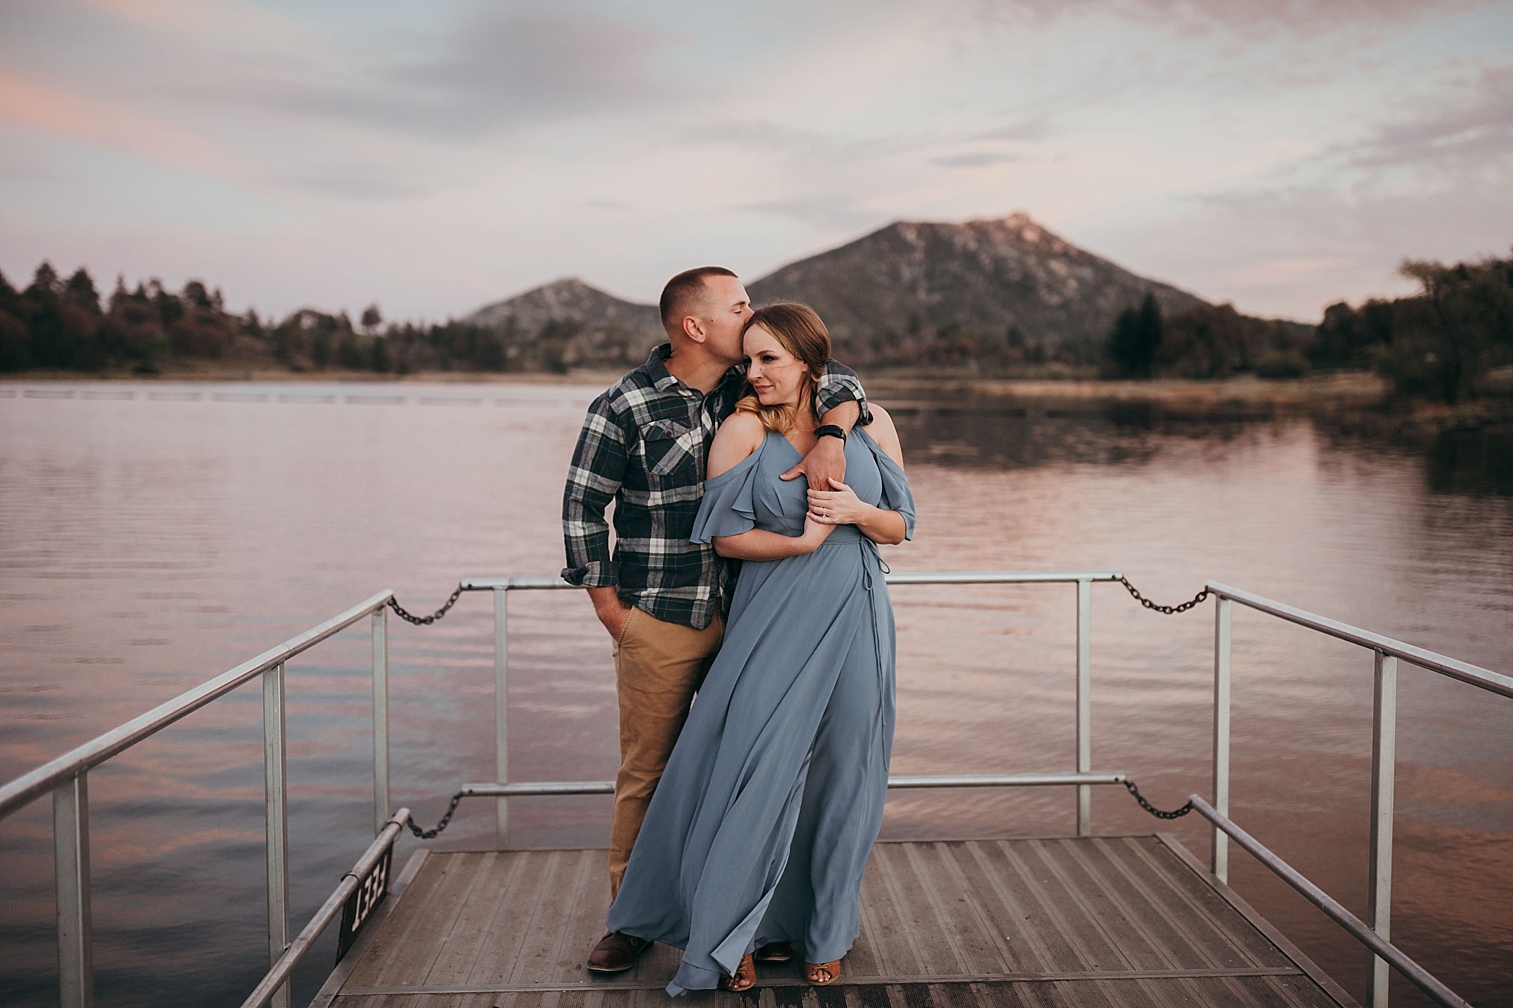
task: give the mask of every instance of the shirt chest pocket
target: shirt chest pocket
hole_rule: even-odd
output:
[[[660,420],[648,424],[643,430],[642,438],[647,471],[665,484],[694,483],[698,481],[697,460],[703,437],[703,431],[674,420]]]

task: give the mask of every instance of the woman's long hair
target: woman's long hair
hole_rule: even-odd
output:
[[[806,366],[807,374],[800,395],[800,402],[808,401],[812,407],[818,381],[831,357],[831,340],[827,329],[817,313],[806,305],[788,302],[779,302],[756,310],[743,326],[743,334],[752,327],[759,325],[777,340],[783,348]],[[799,410],[787,404],[763,406],[747,382],[743,395],[736,405],[736,412],[756,414],[766,429],[786,434],[795,427]]]

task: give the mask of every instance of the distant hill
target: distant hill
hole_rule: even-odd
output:
[[[1151,291],[1167,316],[1204,302],[1168,284],[1144,278],[1062,240],[1021,212],[1005,218],[961,223],[896,222],[841,247],[783,267],[747,286],[755,303],[793,299],[813,306],[825,320],[838,347],[863,363],[947,363],[952,343],[988,350],[1001,342],[1053,356],[1069,352],[1082,360],[1105,339],[1120,311],[1138,303]]]
[[[545,360],[549,369],[579,366],[614,368],[642,363],[651,347],[665,340],[656,306],[628,302],[590,286],[577,277],[560,279],[499,302],[490,303],[458,321],[496,329],[520,358]]]
[[[507,299],[484,306],[459,321],[478,325],[503,326],[511,316],[522,329],[537,330],[551,320],[571,320],[597,330],[613,326],[656,334],[662,332],[657,307],[622,300],[588,285],[578,277],[560,279]]]
[[[1152,293],[1167,316],[1207,303],[1168,284],[1139,276],[1063,240],[1021,212],[1005,218],[955,223],[899,221],[840,247],[781,268],[746,285],[755,304],[794,299],[813,306],[827,322],[840,358],[857,365],[1000,367],[1058,359],[1076,363],[1095,363],[1118,314]],[[508,343],[539,342],[547,326],[554,326],[551,341],[568,365],[633,361],[663,338],[655,306],[624,301],[570,277],[486,306],[459,321],[500,329]]]

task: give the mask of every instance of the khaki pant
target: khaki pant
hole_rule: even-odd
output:
[[[712,624],[703,630],[660,620],[639,609],[632,610],[614,648],[620,723],[621,764],[616,776],[609,857],[611,900],[617,892],[650,801],[688,713],[694,695],[720,647],[724,625],[717,615]]]

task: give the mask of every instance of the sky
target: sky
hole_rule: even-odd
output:
[[[86,265],[101,287],[157,276],[174,288],[193,276],[223,289],[229,307],[280,315],[304,306],[355,312],[376,301],[389,319],[444,319],[567,275],[636,301],[653,302],[667,277],[690,266],[719,263],[750,279],[900,219],[958,221],[1024,212],[1073,243],[1135,271],[1251,313],[1316,321],[1327,303],[1407,292],[1395,270],[1405,257],[1456,260],[1508,253],[1513,241],[1513,3],[1394,0],[762,0],[755,2],[230,2],[183,0],[0,0],[0,270],[20,287],[44,257],[64,272]]]

